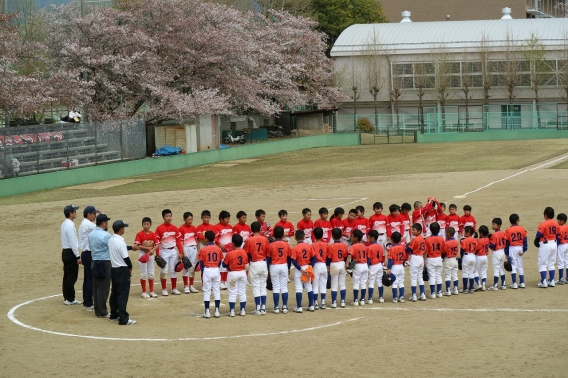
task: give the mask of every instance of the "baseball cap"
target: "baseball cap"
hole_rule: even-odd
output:
[[[139,257],[139,262],[143,263],[147,263],[149,261],[149,257],[148,254],[143,254],[143,255]]]
[[[80,207],[70,204],[66,206],[65,205],[63,212],[66,213],[70,213],[75,211],[79,209]]]
[[[99,209],[98,211],[94,206],[88,206],[84,208],[83,214],[86,215],[92,213],[99,213]]]
[[[96,218],[96,223],[99,224],[106,221],[110,220],[106,214],[98,214]]]
[[[181,262],[183,261],[178,261],[175,266],[175,271],[177,272],[181,272],[184,267],[183,263]]]
[[[129,225],[125,223],[121,220],[116,220],[113,224],[112,226],[113,230],[117,230],[124,227],[128,227]]]

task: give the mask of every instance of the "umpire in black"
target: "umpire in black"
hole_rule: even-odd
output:
[[[134,320],[129,318],[128,312],[126,311],[130,288],[130,281],[132,269],[132,264],[128,254],[128,249],[123,237],[125,227],[129,226],[121,220],[116,220],[112,226],[114,233],[108,242],[109,249],[112,267],[111,271],[112,281],[112,286],[109,304],[110,304],[110,321],[118,320],[119,325],[132,325],[138,323]]]

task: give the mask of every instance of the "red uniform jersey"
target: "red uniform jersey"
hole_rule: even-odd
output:
[[[322,242],[323,241],[328,243],[331,239],[331,230],[332,230],[330,221],[319,219],[314,222],[314,229],[318,227],[322,228],[323,232]],[[315,237],[312,233],[312,241],[315,242]]]
[[[385,262],[384,261],[384,251],[382,247],[379,243],[376,242],[371,244],[367,247],[367,253],[370,260],[370,265],[374,265]]]
[[[329,245],[328,247],[327,254],[327,258],[331,259],[331,262],[340,262],[345,260],[348,254],[347,247],[344,243],[340,242],[333,242],[335,243]]]
[[[271,264],[275,265],[278,264],[283,264],[287,263],[287,259],[291,256],[291,250],[290,246],[286,241],[278,240],[268,245],[267,257],[271,257]]]
[[[538,231],[541,235],[540,242],[545,240],[549,241],[556,240],[559,234],[559,225],[555,220],[549,219],[540,223],[538,227]]]
[[[369,229],[369,221],[367,218],[363,217],[359,217],[355,218],[355,228],[358,229],[363,232],[363,235],[367,235],[367,233]]]
[[[295,230],[293,224],[290,222],[286,222],[278,221],[275,225],[274,227],[280,226],[281,227],[284,229],[284,236],[288,238],[294,236]],[[272,233],[273,235],[273,231],[272,229]]]
[[[448,215],[442,212],[438,212],[437,217],[437,222],[440,226],[440,229],[445,229],[447,225],[447,223]],[[441,210],[440,208],[439,211]]]
[[[312,247],[314,251],[316,258],[316,262],[321,262],[325,263],[326,262],[327,254],[328,244],[322,241],[319,241],[312,244]]]
[[[388,255],[388,259],[393,261],[393,265],[402,265],[408,259],[407,254],[405,250],[405,246],[401,244],[393,244],[389,250]]]
[[[559,226],[559,243],[562,244],[568,244],[568,224],[563,224],[565,225]]]
[[[301,219],[297,224],[297,229],[299,230],[303,230],[305,234],[305,239],[312,238],[312,233],[314,226],[313,221],[311,220],[307,221],[303,219]]]
[[[158,239],[154,232],[150,231],[146,234],[143,229],[142,231],[138,232],[135,237],[134,245],[142,245],[144,241],[149,240],[153,241],[156,246],[159,242]]]
[[[232,242],[233,228],[230,224],[225,225],[218,223],[215,227],[215,242],[216,244],[225,248],[225,251],[229,251],[233,250]]]
[[[198,254],[198,259],[203,263],[205,267],[214,268],[219,267],[220,264],[223,257],[223,254],[220,248],[214,244],[210,243],[202,247]]]
[[[489,242],[490,244],[489,238],[485,237],[481,237],[477,239],[477,244],[476,255],[479,256],[487,256],[489,252]]]
[[[442,253],[444,250],[444,240],[441,236],[433,235],[425,239],[427,255],[428,258],[434,258],[441,257]]]
[[[350,237],[351,236],[351,232],[356,228],[356,219],[355,219],[352,221],[349,220],[349,218],[347,218],[343,220],[344,227],[343,232],[343,236],[348,237]]]
[[[343,221],[338,218],[335,217],[330,220],[332,230],[336,228],[338,228],[343,231],[345,226],[344,225]]]
[[[371,230],[375,230],[381,235],[386,233],[387,218],[385,215],[381,214],[373,214],[369,219],[369,227]]]
[[[205,224],[206,223],[203,223],[198,226],[197,227],[197,234],[198,240],[203,242],[205,240],[205,236],[204,235],[206,231],[212,231],[215,235],[216,231],[215,226],[209,223]]]
[[[471,215],[468,216],[464,215],[459,218],[459,227],[460,233],[463,233],[464,227],[468,226],[472,226],[474,231],[476,231],[476,222],[475,218]]]
[[[404,229],[400,215],[394,216],[390,213],[387,217],[387,235],[389,238],[391,237],[393,232],[399,232],[402,236],[404,233]]]
[[[247,242],[246,241],[252,234],[252,232],[250,226],[246,224],[237,223],[233,228],[233,233],[239,235],[243,238],[243,242]]]
[[[429,203],[423,207],[419,209],[415,209],[412,214],[412,224],[417,223],[422,225],[423,229],[425,228],[424,221],[424,217],[426,213],[430,210],[431,206]]]
[[[363,243],[355,243],[350,247],[349,252],[349,253],[356,262],[357,263],[367,263],[367,249]]]
[[[471,253],[476,254],[477,250],[478,241],[474,238],[470,236],[461,240],[461,249],[463,249],[465,254],[466,253]]]
[[[244,250],[251,256],[251,261],[255,262],[262,261],[266,259],[269,243],[267,238],[263,236],[259,235],[253,235],[247,239],[244,246]]]
[[[437,221],[437,217],[438,213],[437,209],[434,208],[429,204],[423,207],[428,210],[424,213],[424,224],[426,228],[429,228],[430,224],[431,224]]]
[[[184,246],[196,246],[197,244],[197,231],[196,227],[192,225],[188,226],[184,225],[180,226],[179,230],[181,234],[181,238]]]
[[[504,232],[499,229],[494,232],[490,237],[490,243],[495,247],[491,248],[495,251],[504,249],[506,246],[506,236]]]
[[[446,224],[447,228],[452,227],[458,233],[460,232],[459,223],[459,221],[460,217],[456,214],[449,214],[447,215]]]
[[[458,256],[459,248],[458,242],[456,239],[452,238],[451,239],[447,239],[445,242],[444,247],[445,258],[454,258]]]
[[[158,226],[155,233],[158,239],[160,245],[160,249],[173,249],[177,246],[178,250],[180,253],[184,250],[181,241],[181,234],[178,228],[171,224],[165,224],[165,223]]]
[[[310,265],[311,260],[315,253],[311,245],[303,242],[299,242],[294,248],[292,248],[290,256],[301,266]]]
[[[410,222],[410,218],[407,212],[405,215],[404,213],[402,213],[399,215],[402,222],[403,229],[405,232],[409,230],[410,230],[411,226]]]
[[[412,239],[409,245],[409,246],[412,250],[412,254],[414,255],[423,256],[426,250],[426,247],[424,238],[420,235],[418,235]]]
[[[239,248],[234,250],[227,253],[223,261],[223,263],[227,266],[229,271],[244,271],[249,259],[247,254],[244,250]]]
[[[510,246],[524,246],[524,241],[527,236],[527,231],[521,226],[517,225],[513,225],[505,231],[505,237],[506,241],[508,241]]]

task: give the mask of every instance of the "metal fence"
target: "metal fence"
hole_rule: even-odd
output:
[[[5,178],[80,167],[115,161],[144,158],[146,154],[146,131],[144,121],[134,120],[117,120],[117,121],[82,123],[62,123],[43,125],[0,128],[0,178]]]

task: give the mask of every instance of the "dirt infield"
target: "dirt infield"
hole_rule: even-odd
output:
[[[62,275],[59,234],[63,207],[69,200],[58,201],[0,206],[0,229],[4,230],[3,264],[0,310],[4,313],[27,301],[47,297],[18,307],[11,315],[32,329],[17,325],[4,316],[0,322],[2,344],[0,356],[0,376],[99,376],[103,377],[180,376],[369,376],[500,377],[565,376],[565,347],[568,285],[545,289],[537,289],[536,251],[531,242],[525,259],[526,289],[460,295],[414,303],[392,304],[390,290],[385,290],[385,303],[356,308],[318,310],[314,313],[251,316],[252,294],[249,289],[247,317],[228,318],[227,291],[222,291],[222,318],[202,319],[202,293],[146,299],[140,298],[140,286],[132,286],[128,307],[131,317],[140,323],[123,328],[83,310],[81,306],[64,306],[60,295]],[[397,175],[334,179],[331,172],[307,185],[304,181],[285,184],[271,182],[227,188],[210,188],[139,194],[94,197],[74,199],[73,203],[82,207],[92,204],[105,210],[113,220],[122,219],[131,224],[124,237],[132,242],[143,216],[150,216],[157,227],[162,208],[170,208],[178,225],[185,210],[196,214],[206,207],[214,214],[226,209],[234,216],[239,209],[247,211],[250,222],[257,207],[267,211],[267,221],[276,223],[278,209],[287,208],[291,222],[298,222],[302,207],[309,207],[316,213],[321,205],[331,208],[341,205],[347,210],[357,205],[365,205],[370,216],[373,201],[381,201],[386,205],[425,199],[430,195],[459,206],[470,204],[479,224],[490,225],[491,218],[499,216],[506,222],[510,213],[517,212],[532,241],[545,206],[552,206],[559,212],[568,212],[568,176],[565,170],[548,169],[551,165],[535,164],[522,169]],[[137,265],[132,274],[132,284],[139,283]],[[347,278],[348,302],[352,299],[351,280]],[[294,306],[293,286],[290,282],[290,307]],[[81,290],[82,271],[75,288]],[[464,199],[452,198],[473,191]],[[489,266],[488,281],[492,281],[492,270]],[[273,306],[269,291],[268,308]],[[410,291],[408,276],[404,286]]]

